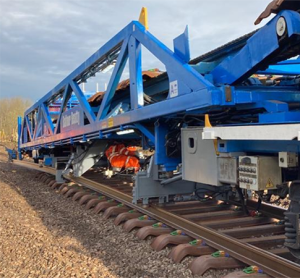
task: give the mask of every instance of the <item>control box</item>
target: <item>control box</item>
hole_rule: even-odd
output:
[[[236,185],[237,183],[238,178],[237,177],[237,166],[238,164],[237,157],[220,157],[220,155],[217,159],[218,165],[218,178],[221,183]]]
[[[276,185],[281,184],[282,180],[281,169],[278,164],[278,157],[258,156],[239,156],[239,165],[238,169],[239,177],[239,182],[240,188],[256,191],[265,190],[276,189]]]
[[[279,152],[279,166],[283,168],[298,167],[298,155],[297,153],[287,152]]]
[[[231,158],[231,153],[226,154],[226,156],[221,156],[225,154],[217,155],[213,140],[205,140],[202,138],[203,128],[193,127],[181,129],[182,141],[182,153],[183,161],[182,172],[183,180],[216,186],[222,186],[225,184],[229,184],[236,185],[238,182],[238,172],[237,174],[238,154]]]
[[[203,128],[191,127],[193,128],[184,128],[181,130],[182,138],[182,158],[183,156],[182,165],[182,172],[183,180],[212,185],[217,186],[222,185],[218,179],[218,164],[216,152],[213,140],[203,140],[202,137]]]

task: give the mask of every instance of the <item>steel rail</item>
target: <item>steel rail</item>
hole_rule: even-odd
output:
[[[44,172],[49,174],[56,175],[56,169],[52,168],[53,167],[42,166],[42,167],[38,164],[26,161],[20,160],[13,160],[13,164],[27,168],[32,169],[33,169]]]
[[[268,216],[272,218],[276,218],[282,220],[284,219],[284,212],[287,210],[285,209],[273,206],[267,203],[262,202],[261,206],[260,204],[259,213],[260,211],[263,215]],[[249,209],[257,211],[257,201],[253,199],[248,199],[246,204],[248,208]],[[233,205],[240,206],[241,204],[241,203],[230,199],[229,202]]]
[[[300,266],[297,264],[251,245],[245,244],[238,240],[204,226],[202,226],[165,210],[163,207],[155,206],[144,207],[140,205],[136,205],[132,204],[132,198],[128,195],[110,187],[82,177],[64,176],[68,179],[85,186],[86,187],[99,192],[118,201],[168,225],[177,229],[183,230],[188,235],[194,238],[200,238],[206,241],[208,245],[217,249],[226,251],[233,257],[249,265],[256,265],[262,268],[267,273],[275,277],[300,277]]]
[[[76,177],[68,175],[63,175],[66,179],[82,185],[90,189],[101,193],[145,214],[174,228],[182,230],[188,235],[194,238],[200,238],[206,241],[208,245],[217,249],[226,251],[233,257],[249,265],[256,265],[263,269],[266,273],[275,277],[300,277],[300,266],[297,264],[251,245],[243,243],[241,241],[209,228],[198,224],[167,211],[162,207],[155,205],[144,207],[140,205],[136,205],[132,203],[132,197],[125,193],[119,191],[108,186],[88,179],[83,177]],[[53,174],[55,174],[55,169],[48,167],[40,167],[29,162],[14,161],[15,164],[21,166]]]

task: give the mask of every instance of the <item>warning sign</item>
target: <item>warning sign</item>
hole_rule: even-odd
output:
[[[267,184],[266,183],[266,188],[270,188],[274,187],[274,184],[272,182],[270,178],[269,177]]]

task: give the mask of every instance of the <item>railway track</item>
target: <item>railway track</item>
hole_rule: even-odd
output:
[[[39,178],[61,194],[76,201],[87,209],[93,209],[96,213],[103,212],[103,217],[107,218],[114,217],[114,224],[119,225],[123,224],[124,231],[130,232],[134,229],[138,229],[136,236],[141,239],[145,239],[150,236],[154,237],[151,245],[154,250],[159,251],[169,245],[174,245],[169,255],[174,262],[178,263],[188,255],[196,257],[191,264],[190,268],[194,274],[202,274],[210,268],[244,268],[245,272],[232,272],[229,277],[287,277],[300,277],[300,267],[283,245],[284,239],[283,210],[263,204],[259,215],[252,212],[252,216],[246,216],[242,210],[233,204],[226,204],[213,200],[209,200],[204,202],[194,201],[175,203],[171,203],[161,206],[154,202],[147,207],[132,204],[132,185],[131,181],[114,178],[107,180],[97,171],[89,171],[82,177],[64,176],[70,182],[62,184],[56,183],[53,176],[55,172],[53,168],[39,166],[29,162],[14,161],[15,164],[40,171]],[[249,203],[250,208],[255,208],[255,201]]]

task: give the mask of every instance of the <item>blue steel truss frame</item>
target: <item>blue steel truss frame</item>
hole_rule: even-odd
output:
[[[192,92],[204,90],[204,95],[206,99],[207,90],[215,88],[212,84],[201,76],[184,61],[182,60],[183,54],[179,51],[184,51],[189,52],[189,49],[182,49],[182,45],[178,47],[178,52],[180,56],[170,50],[147,31],[141,23],[134,21],[127,26],[112,39],[67,77],[58,85],[39,101],[26,111],[21,131],[21,148],[50,146],[52,143],[61,142],[67,138],[71,138],[127,124],[138,122],[143,118],[138,116],[138,110],[141,108],[145,109],[143,101],[143,87],[141,69],[141,43],[169,68],[172,68],[174,78],[185,81],[178,81],[180,82],[190,84],[190,86],[184,85],[185,90],[178,91],[183,95]],[[117,57],[117,62],[115,66],[103,100],[96,115],[87,101],[79,86],[79,84],[97,71],[109,64],[112,56]],[[107,116],[111,102],[125,65],[128,58],[130,65],[130,92],[131,106],[130,117],[116,116],[113,122],[107,123]],[[89,121],[89,125],[82,127],[75,131],[64,133],[60,133],[60,126],[62,114],[65,110],[66,104],[71,95],[74,91],[82,110]],[[52,122],[47,105],[61,97],[62,103],[55,128]],[[188,47],[187,29],[182,36],[178,37],[175,46],[180,44],[180,40],[185,40],[184,45]],[[169,114],[169,112],[157,113],[163,109],[154,109],[157,111],[152,115],[147,116],[147,111],[143,119]],[[37,126],[33,129],[29,118],[32,113],[36,115]],[[26,128],[29,134],[30,142],[24,142],[23,137],[24,128]],[[185,109],[189,108],[187,100],[185,102]],[[178,109],[173,109],[173,113],[178,111]],[[147,137],[151,136],[146,132]],[[129,121],[123,120],[131,118]]]
[[[153,134],[143,126],[142,121],[167,116],[181,112],[192,111],[205,112],[221,106],[227,107],[234,106],[245,108],[265,108],[272,116],[273,121],[285,122],[287,117],[276,117],[276,113],[289,113],[287,102],[300,102],[300,93],[298,88],[244,88],[232,86],[236,80],[249,73],[261,62],[267,63],[269,57],[283,48],[278,39],[276,32],[276,24],[279,17],[284,17],[287,23],[287,39],[300,36],[300,14],[292,11],[282,11],[265,26],[255,33],[237,53],[221,61],[209,74],[201,75],[188,63],[190,58],[187,29],[181,35],[174,39],[174,51],[172,51],[157,39],[139,22],[133,21],[83,63],[52,90],[26,111],[20,129],[20,149],[32,149],[73,143],[85,139],[108,138],[112,132],[133,126],[138,129],[154,144],[161,133]],[[177,88],[175,95],[169,94],[166,100],[146,106],[144,105],[142,71],[141,46],[145,47],[165,65],[170,84],[176,84]],[[113,60],[117,60],[101,105],[95,113],[78,85],[111,64]],[[130,84],[130,111],[113,117],[108,116],[114,94],[127,60],[129,60]],[[67,110],[67,104],[73,92],[76,96],[81,109],[89,123],[70,131],[62,132],[60,127],[63,112]],[[61,98],[61,106],[55,125],[49,111],[49,105]],[[293,122],[300,121],[300,113],[291,116]],[[261,118],[262,123],[271,122],[270,118]]]

